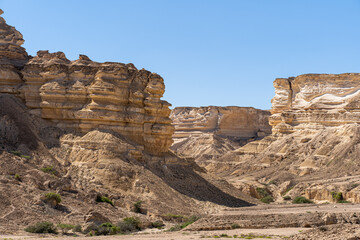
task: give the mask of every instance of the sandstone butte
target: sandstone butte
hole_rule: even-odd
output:
[[[0,76],[0,93],[6,93],[13,94],[25,101],[27,107],[32,109],[32,113],[51,121],[61,128],[73,129],[80,132],[87,132],[93,129],[114,131],[119,133],[136,143],[143,146],[152,154],[160,154],[167,151],[172,143],[173,126],[171,125],[169,103],[160,99],[163,95],[165,88],[163,78],[157,74],[143,69],[139,70],[132,64],[126,64],[109,62],[99,63],[92,61],[85,55],[80,55],[79,60],[69,61],[62,52],[50,53],[46,51],[39,51],[35,57],[28,56],[22,45],[24,41],[21,34],[13,27],[8,26],[3,18],[0,18],[1,41],[0,50],[1,63]]]

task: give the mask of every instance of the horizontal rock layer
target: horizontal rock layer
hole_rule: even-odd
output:
[[[143,145],[146,150],[153,154],[159,154],[167,151],[172,143],[171,137],[174,129],[169,118],[170,110],[169,103],[160,99],[163,95],[165,88],[163,79],[159,75],[143,69],[138,71],[133,64],[126,64],[109,62],[101,63],[93,62],[86,55],[81,55],[77,61],[69,61],[62,52],[52,53],[45,51],[39,51],[35,57],[29,58],[24,48],[20,47],[24,41],[21,34],[13,27],[7,25],[4,19],[0,17],[0,93],[14,94],[24,100],[27,107],[31,108],[33,113],[52,121],[60,128],[66,128],[85,133],[95,129],[102,131],[112,131],[120,134],[137,144]],[[4,12],[0,9],[0,15]]]
[[[276,96],[272,100],[272,114],[269,122],[273,129],[273,133],[289,133],[301,129],[309,129],[317,130],[322,129],[327,126],[337,126],[350,123],[360,123],[360,74],[356,73],[338,74],[307,74],[292,78],[285,79],[283,78],[276,79],[274,82]]]
[[[28,60],[28,56],[25,49],[21,46],[24,42],[22,34],[15,29],[14,27],[7,25],[5,20],[1,16],[0,18],[0,64],[11,64],[17,66],[21,66]],[[4,13],[0,8],[0,15]]]
[[[250,139],[254,139],[263,137],[271,133],[271,128],[268,123],[268,118],[271,112],[245,107],[222,107],[210,106],[208,107],[178,107],[172,110],[170,117],[173,121],[175,128],[175,132],[173,137],[174,143],[171,148],[179,154],[183,156],[196,158],[204,156],[214,156],[221,155],[227,152],[235,149],[246,143]]]
[[[187,137],[191,135],[199,135],[210,132],[222,136],[227,136],[243,138],[251,138],[271,132],[271,128],[268,123],[269,112],[249,107],[234,107],[236,106],[224,107],[211,106],[207,107],[178,107],[172,110],[170,117],[173,121],[175,128],[174,138],[183,137]]]

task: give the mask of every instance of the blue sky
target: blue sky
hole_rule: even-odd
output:
[[[0,0],[0,6],[4,11],[3,16],[9,24],[16,27],[24,36],[25,42],[24,46],[30,55],[36,55],[37,50],[63,51],[70,60],[78,59],[78,54],[85,54],[95,61],[116,61],[126,63],[133,62],[138,69],[145,68],[162,76],[165,80],[166,88],[164,98],[175,106],[251,106],[263,109],[270,109],[274,90],[272,83],[275,78],[295,76],[307,73],[331,73],[360,72],[360,0],[173,0],[75,0],[52,1],[48,0]]]

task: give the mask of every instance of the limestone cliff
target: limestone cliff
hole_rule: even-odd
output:
[[[272,114],[270,118],[270,124],[273,128],[273,133],[288,133],[303,129],[309,129],[319,130],[323,129],[327,126],[339,126],[350,123],[360,123],[360,87],[359,83],[360,79],[360,74],[356,73],[350,73],[348,74],[307,74],[292,78],[285,79],[281,78],[274,81],[275,92],[276,94],[272,101]]]
[[[261,138],[271,133],[271,128],[268,123],[268,119],[270,112],[253,108],[245,107],[234,107],[236,106],[224,107],[210,106],[208,107],[178,107],[172,110],[170,116],[175,127],[175,132],[173,136],[174,142],[171,148],[181,155],[188,157],[201,157],[205,155],[210,156],[219,155],[235,149],[246,143],[250,139]]]
[[[333,201],[330,192],[341,192],[346,200],[359,203],[360,190],[356,187],[360,177],[359,147],[360,137],[360,110],[359,100],[360,94],[360,74],[354,73],[347,74],[308,74],[286,79],[278,79],[274,80],[275,96],[272,100],[272,114],[269,118],[269,122],[272,127],[272,134],[258,141],[253,141],[210,162],[205,166],[208,171],[223,177],[243,191],[257,198],[256,189],[266,187],[277,201],[284,202],[282,196],[286,194],[292,197],[303,195],[316,201]]]
[[[36,56],[28,60],[25,49],[20,46],[24,41],[21,34],[12,27],[8,26],[3,18],[0,18],[0,57],[1,61],[0,76],[0,93],[11,93],[23,99],[28,107],[34,110],[31,112],[56,123],[57,127],[71,129],[84,133],[94,129],[112,131],[119,133],[137,144],[141,145],[149,152],[153,154],[159,154],[167,152],[172,143],[171,137],[174,131],[169,118],[170,111],[168,102],[161,100],[165,89],[164,81],[159,75],[143,69],[139,70],[132,64],[113,63],[109,62],[101,63],[91,61],[87,56],[81,55],[77,61],[69,61],[62,52],[52,53],[40,50]]]

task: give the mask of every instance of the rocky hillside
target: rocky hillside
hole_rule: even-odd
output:
[[[360,154],[359,147],[360,138],[359,117],[359,86],[360,74],[308,74],[288,79],[276,79],[274,85],[276,94],[272,101],[272,108],[269,122],[273,128],[272,135],[266,137],[261,140],[251,142],[210,162],[206,167],[208,171],[223,177],[243,191],[255,197],[261,198],[265,194],[261,193],[256,189],[265,189],[276,201],[283,202],[285,196],[292,198],[301,195],[319,202],[335,202],[334,194],[341,193],[343,199],[352,202],[360,202],[359,194],[360,166],[359,158]]]
[[[144,70],[138,70],[133,64],[111,63],[97,63],[82,54],[76,61],[69,61],[62,52],[52,53],[41,51],[34,57],[29,56],[21,45],[24,41],[21,34],[14,28],[6,24],[5,20],[0,17],[0,181],[0,231],[14,233],[35,222],[46,220],[56,223],[66,223],[79,224],[85,227],[92,223],[97,224],[110,221],[115,223],[127,216],[138,216],[144,223],[161,218],[167,214],[201,215],[216,211],[222,206],[246,206],[255,200],[243,194],[227,183],[209,178],[204,170],[191,161],[177,157],[168,151],[171,144],[174,128],[171,124],[169,104],[161,99],[165,88],[163,79],[157,74]],[[46,200],[46,193],[59,193],[62,199],[60,205]],[[134,203],[141,201],[141,210],[134,213]],[[95,201],[107,197],[108,202]]]
[[[270,112],[253,108],[245,107],[222,107],[211,106],[207,107],[178,107],[172,110],[170,117],[175,127],[175,132],[173,136],[174,142],[171,149],[181,156],[194,158],[198,160],[201,158],[212,158],[236,149],[250,141],[257,139],[262,138],[271,133],[271,127],[268,123],[268,119]]]

